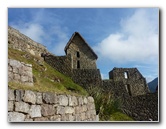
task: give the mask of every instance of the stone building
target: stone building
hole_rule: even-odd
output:
[[[50,55],[45,54],[44,59],[44,60],[58,71],[70,77],[74,82],[87,89],[88,87],[95,86],[101,86],[102,82],[101,78],[100,71],[97,67],[96,62],[98,57],[92,49],[81,35],[77,32],[75,32],[71,37],[68,42],[64,49],[64,50],[66,54],[65,56],[58,56]]]
[[[77,32],[75,32],[70,39],[67,44],[64,50],[65,50],[66,54],[67,55],[71,55],[71,62],[72,60],[71,65],[72,69],[97,69],[96,62],[97,58],[98,58],[94,51],[91,48],[81,35]]]
[[[146,80],[138,70],[137,68],[115,68],[109,72],[109,78],[115,81],[116,82],[118,81],[123,83],[123,85],[124,85],[127,92],[130,96],[134,96],[143,95],[148,93],[148,87],[146,83]]]

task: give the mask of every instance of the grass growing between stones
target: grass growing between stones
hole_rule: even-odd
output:
[[[102,92],[103,91],[99,88],[101,87],[91,87],[88,89],[88,93],[92,96],[93,96],[95,104],[95,107],[97,112],[99,116],[99,120],[102,121],[132,121],[134,120],[122,112],[121,107],[121,100],[119,99],[114,99],[111,94],[112,93],[108,93]]]
[[[14,59],[28,64],[32,64],[34,86],[28,86],[12,82],[9,82],[9,87],[15,89],[25,89],[38,91],[43,92],[49,92],[62,93],[78,95],[87,95],[87,92],[80,86],[76,84],[68,77],[62,74],[54,69],[46,63],[43,61],[41,57],[34,56],[26,52],[19,51],[11,48],[8,48],[8,58],[10,59]]]

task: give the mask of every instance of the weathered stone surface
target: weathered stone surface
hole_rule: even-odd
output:
[[[56,114],[60,114],[61,115],[65,114],[65,108],[62,106],[57,106],[56,110]]]
[[[13,67],[14,67],[18,68],[22,66],[22,64],[18,61],[16,60],[8,59],[8,63]]]
[[[38,104],[42,104],[43,103],[42,98],[42,93],[38,93],[40,92],[36,93],[36,103]]]
[[[78,101],[79,105],[83,105],[84,103],[83,98],[82,97],[78,97]]]
[[[21,81],[22,83],[27,82],[28,82],[29,79],[28,76],[21,76]]]
[[[61,115],[55,115],[50,117],[50,121],[61,121]]]
[[[82,112],[82,107],[80,106],[76,106],[75,109],[75,113],[78,114]]]
[[[75,112],[73,111],[75,111],[73,107],[71,107],[67,106],[66,108],[65,106],[65,112],[66,114],[69,113],[71,114]]]
[[[43,116],[50,116],[55,114],[55,111],[53,106],[52,105],[44,104],[41,106],[41,112]]]
[[[13,72],[9,72],[8,70],[8,82],[12,81],[14,77]]]
[[[15,102],[15,111],[26,113],[30,112],[29,111],[30,105],[24,102],[20,102],[22,101],[18,102]]]
[[[24,101],[30,103],[35,104],[36,102],[36,96],[35,92],[28,90],[26,90],[23,98]]]
[[[75,114],[75,120],[77,121],[81,121],[81,115],[79,114]]]
[[[48,92],[49,93],[43,93],[43,98],[44,102],[48,104],[52,104],[57,103],[58,99],[57,101],[57,97],[56,94]]]
[[[25,120],[25,115],[23,113],[13,112],[8,112],[8,121],[11,122],[20,122]]]
[[[13,111],[14,109],[14,105],[13,101],[8,101],[8,111]]]
[[[88,102],[87,98],[85,96],[83,100],[84,104],[87,104]]]
[[[75,116],[71,114],[67,114],[69,115],[68,118],[69,116],[69,121],[75,121]]]
[[[95,104],[93,103],[89,103],[87,106],[88,110],[92,110],[95,109]]]
[[[25,121],[33,121],[33,119],[27,119],[26,117]]]
[[[8,100],[15,100],[14,90],[13,90],[9,88],[8,91]]]
[[[94,101],[93,97],[89,96],[88,99],[88,103],[93,103]]]
[[[80,117],[83,122],[86,118],[86,116],[84,112],[82,113],[81,113]]]
[[[15,81],[19,82],[20,78],[20,75],[18,74],[14,74],[14,81]]]
[[[68,105],[68,97],[64,95],[59,95],[58,97],[59,105],[66,106]]]
[[[69,106],[74,106],[78,105],[78,102],[76,97],[74,96],[68,96],[69,100]]]
[[[16,97],[16,101],[22,101],[24,93],[24,91],[22,90],[15,90]]]
[[[42,117],[38,118],[35,118],[34,121],[48,121],[50,120],[46,117]]]
[[[85,112],[87,111],[87,105],[82,105],[81,109],[83,109],[80,111]]]
[[[41,106],[39,105],[31,105],[29,112],[30,117],[32,118],[37,117],[41,117]]]

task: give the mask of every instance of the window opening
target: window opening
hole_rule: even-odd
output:
[[[80,67],[80,61],[77,61],[77,69],[81,68]]]
[[[124,72],[124,75],[125,79],[128,79],[128,72]]]
[[[125,87],[129,95],[131,96],[131,89],[129,84],[128,84],[126,85],[125,86]]]
[[[80,54],[77,50],[77,56],[79,59],[80,55]]]

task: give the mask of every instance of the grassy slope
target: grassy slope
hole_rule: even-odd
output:
[[[34,80],[34,86],[32,87],[27,86],[19,84],[13,82],[9,82],[9,87],[10,87],[14,89],[26,89],[38,91],[45,92],[50,91],[48,92],[62,93],[80,95],[87,95],[87,92],[80,86],[74,83],[70,78],[65,76],[57,71],[47,64],[39,57],[32,56],[31,54],[24,52],[19,51],[14,49],[8,48],[8,58],[11,59],[20,60],[18,61],[24,62],[28,64],[32,64]],[[55,80],[60,80],[60,82],[59,82]]]

